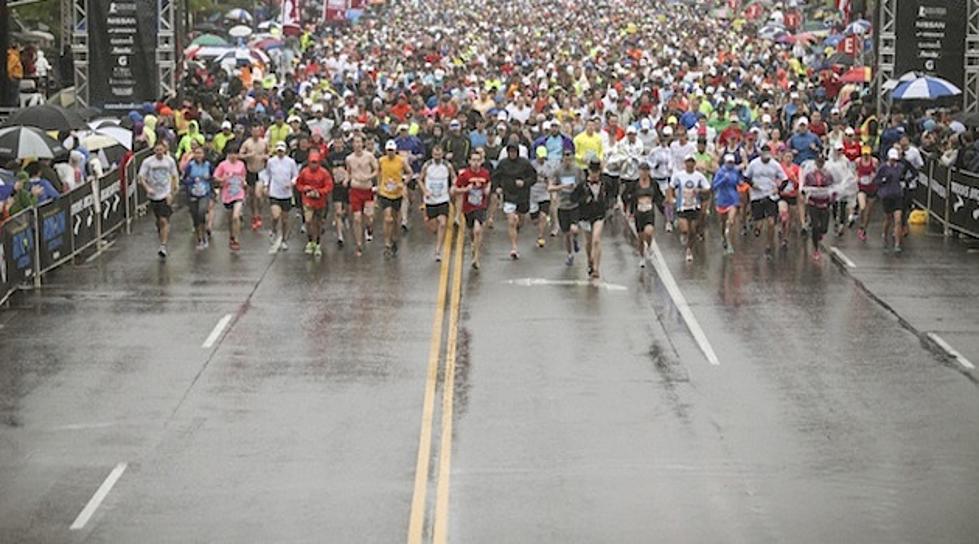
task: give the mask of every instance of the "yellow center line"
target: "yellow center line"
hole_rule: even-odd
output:
[[[426,500],[432,437],[432,430],[436,388],[447,290],[449,267],[451,257],[453,225],[446,232],[443,248],[444,258],[441,267],[437,295],[437,303],[433,323],[428,364],[423,402],[423,408],[413,494],[410,513],[408,536],[407,540],[408,544],[421,544],[426,508]]]
[[[437,476],[436,498],[433,535],[433,544],[446,544],[447,538],[453,424],[454,381],[459,323],[459,310],[461,295],[461,283],[465,228],[459,229],[454,258],[452,292],[450,300],[449,329],[446,344],[446,361],[443,385],[442,420],[440,438],[439,463]]]

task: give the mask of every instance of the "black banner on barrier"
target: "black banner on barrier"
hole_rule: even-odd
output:
[[[895,78],[912,71],[936,75],[951,82],[960,88],[964,88],[965,47],[967,12],[966,0],[902,0],[897,3],[897,13],[895,19],[895,31],[896,35],[894,64]]]
[[[37,208],[39,231],[40,264],[39,271],[46,271],[71,252],[68,226],[69,220],[69,208],[68,199],[62,198]]]
[[[33,227],[33,211],[26,210],[11,217],[4,224],[2,231],[3,258],[6,281],[13,286],[20,284],[33,276],[36,271],[34,260],[34,249],[35,239]]]
[[[979,236],[979,177],[969,173],[958,171],[953,171],[950,186],[950,224],[975,236]]]
[[[127,110],[136,109],[144,102],[156,100],[159,96],[156,54],[159,17],[159,2],[155,0],[88,1],[88,38],[89,58],[94,60],[89,65],[89,104],[108,110]]]
[[[2,243],[5,238],[5,231],[4,224],[0,222],[0,299],[2,299],[16,286],[8,280],[6,253],[6,244]]]
[[[917,183],[911,191],[912,200],[918,204],[924,210],[928,204],[927,197],[929,182],[929,170],[930,166],[927,162],[924,167],[919,171]]]
[[[92,194],[90,184],[69,193],[68,197],[70,204],[72,251],[77,251],[94,241],[97,236],[97,230],[95,204],[95,200]]]
[[[105,233],[125,221],[125,212],[121,182],[118,169],[99,179],[99,191],[101,204],[102,222],[102,232]]]
[[[932,177],[929,181],[931,192],[931,204],[930,209],[937,217],[943,219],[947,194],[946,182],[949,168],[936,161],[934,164],[934,169]]]

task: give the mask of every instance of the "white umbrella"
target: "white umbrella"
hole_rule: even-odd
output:
[[[95,151],[121,145],[119,142],[107,135],[92,131],[86,131],[78,134],[78,136],[83,146],[90,151]],[[67,139],[63,144],[68,147],[69,141]]]
[[[229,36],[236,38],[243,38],[251,35],[253,31],[250,27],[242,25],[238,25],[231,28],[228,32]]]
[[[133,134],[131,129],[119,126],[112,126],[104,125],[95,131],[97,134],[109,137],[117,143],[130,150],[132,149]]]
[[[934,99],[949,96],[953,96],[961,94],[961,90],[953,84],[943,79],[929,76],[923,76],[914,79],[900,82],[892,92],[892,99],[899,100],[928,99]]]
[[[236,8],[231,10],[225,14],[225,19],[245,23],[251,23],[253,19],[252,15],[247,11],[240,8]]]
[[[20,126],[0,128],[0,158],[9,159],[42,158],[54,158],[66,155],[67,151],[62,145],[39,129],[34,127]]]
[[[844,33],[849,35],[852,34],[862,35],[868,33],[872,28],[872,22],[862,19],[860,19],[849,24],[845,29]]]

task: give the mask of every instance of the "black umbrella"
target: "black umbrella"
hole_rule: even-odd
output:
[[[954,119],[960,122],[967,127],[979,127],[979,112],[961,112],[953,117]]]
[[[98,117],[102,115],[101,109],[94,107],[87,107],[85,108],[74,108],[67,111],[77,114],[81,119],[85,121],[89,121]]]
[[[842,53],[836,53],[827,59],[826,63],[830,65],[851,66],[855,65],[855,60],[852,56]]]
[[[6,122],[4,127],[25,126],[40,128],[45,131],[65,131],[78,130],[87,128],[85,121],[75,112],[53,105],[45,104],[17,110]]]
[[[17,126],[13,127],[0,128],[0,159],[5,160],[13,159],[44,158],[57,158],[67,155],[68,151],[58,142],[37,128],[26,126]]]

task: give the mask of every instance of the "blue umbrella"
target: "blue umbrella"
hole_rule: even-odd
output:
[[[860,19],[849,24],[845,29],[844,33],[848,35],[851,34],[857,34],[862,35],[868,33],[872,28],[872,23],[864,19]]]
[[[240,8],[236,8],[231,10],[225,14],[225,19],[238,22],[250,24],[253,20],[252,15],[247,11]]]
[[[835,47],[842,41],[844,36],[839,34],[831,35],[826,38],[823,43],[827,46]]]
[[[892,99],[899,100],[928,99],[934,99],[949,96],[953,96],[961,94],[961,90],[951,83],[943,79],[929,76],[924,76],[900,82],[892,92]]]

